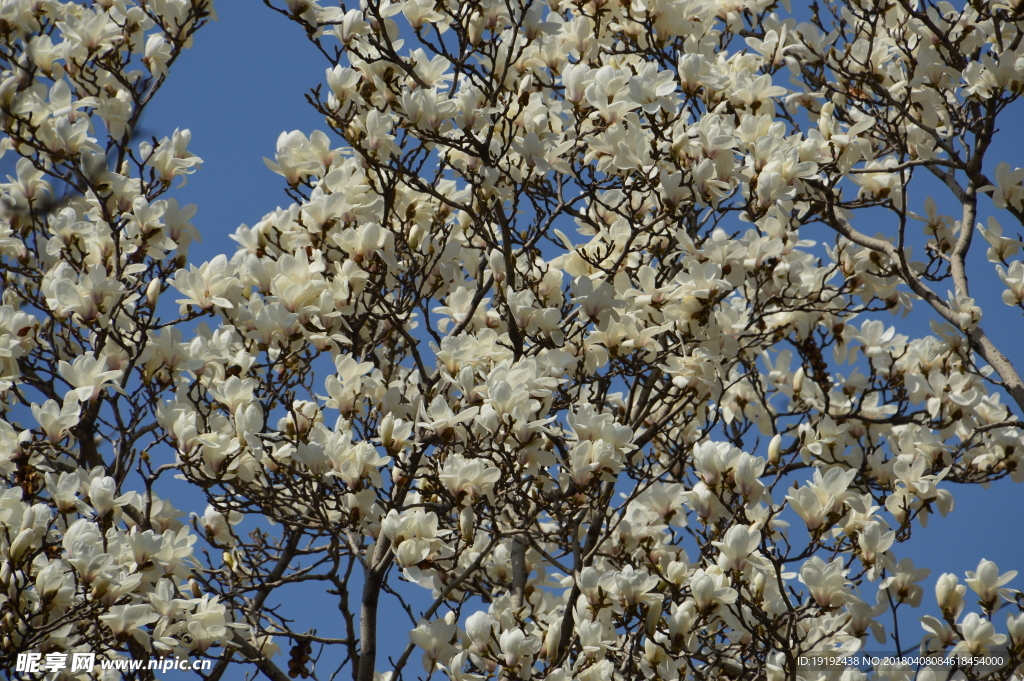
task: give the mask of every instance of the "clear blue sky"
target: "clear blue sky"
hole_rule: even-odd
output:
[[[228,237],[241,223],[252,224],[277,206],[287,205],[283,179],[266,168],[261,158],[273,156],[277,135],[284,130],[329,130],[320,117],[305,103],[304,93],[324,80],[325,60],[307,41],[298,27],[254,0],[220,0],[216,6],[221,18],[197,34],[195,45],[172,69],[170,79],[143,118],[144,135],[162,137],[177,127],[192,129],[192,151],[205,159],[204,167],[190,178],[186,187],[173,193],[181,203],[196,203],[200,208],[195,221],[204,243],[192,246],[191,259],[197,263],[223,252],[233,253],[235,244]],[[919,566],[932,568],[924,602],[934,604],[934,579],[943,571],[962,573],[975,568],[980,557],[995,560],[1003,571],[1024,568],[1024,488],[1007,481],[988,490],[953,486],[957,509],[948,519],[935,516],[927,530],[916,529],[909,543],[895,546],[899,557],[911,556]],[[313,590],[298,594],[290,608],[326,636],[342,636],[340,620]],[[1011,326],[997,323],[1001,314],[1017,329],[1020,323],[998,300],[999,290],[992,290],[987,308],[997,320],[986,320],[993,333],[1012,343],[1018,363],[1024,356],[1013,339]],[[407,642],[405,621],[384,617],[383,658],[398,653]],[[176,498],[177,506],[202,513],[202,501],[188,508],[188,499]],[[920,638],[920,629],[913,623],[908,638]],[[1024,575],[1009,585],[1024,588]],[[287,651],[276,660],[283,666],[287,661]],[[929,333],[920,326],[916,333]],[[418,655],[411,663],[418,666]]]

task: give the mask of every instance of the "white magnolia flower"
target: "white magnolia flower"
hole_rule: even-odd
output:
[[[1015,590],[1002,588],[1006,584],[1016,577],[1017,571],[1009,571],[999,575],[998,566],[992,561],[981,559],[976,571],[967,571],[966,585],[978,595],[984,607],[989,610],[994,610],[998,603],[1000,598],[1010,599]]]

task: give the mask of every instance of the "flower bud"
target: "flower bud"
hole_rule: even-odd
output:
[[[948,573],[944,573],[937,581],[935,589],[938,604],[943,613],[943,615],[954,619],[958,616],[964,605],[963,597],[966,591],[966,585],[958,585],[958,579],[954,574]]]
[[[483,31],[485,26],[485,21],[483,15],[479,13],[475,13],[469,20],[469,28],[468,33],[470,43],[474,46],[478,46],[481,44]]]
[[[389,412],[380,422],[379,427],[379,434],[381,439],[381,443],[386,449],[391,447],[393,442],[394,420],[393,414]]]
[[[10,561],[16,563],[32,548],[36,542],[41,536],[41,532],[38,528],[32,527],[28,527],[21,530],[10,544],[9,551]]]
[[[769,444],[768,451],[768,459],[771,464],[778,464],[781,457],[782,435],[777,433],[772,438]]]
[[[754,573],[752,581],[752,593],[760,600],[763,596],[766,585],[766,579],[764,573],[760,571]]]
[[[424,227],[418,224],[414,224],[410,229],[408,242],[411,249],[413,250],[417,250],[422,242],[427,233]]]
[[[158,297],[161,291],[162,283],[160,279],[153,279],[147,287],[145,294],[146,302],[151,308],[156,306]]]
[[[488,613],[479,610],[468,618],[465,625],[467,636],[471,644],[471,650],[479,654],[486,651],[492,637],[496,620]]]
[[[495,249],[490,252],[488,258],[488,263],[493,275],[495,283],[499,284],[503,283],[506,277],[506,271],[504,263],[503,253],[499,250]]]
[[[472,544],[475,530],[475,514],[471,506],[467,506],[460,511],[459,518],[459,523],[460,531],[464,539],[467,544]]]
[[[649,638],[649,640],[654,637],[657,631],[657,626],[661,620],[662,611],[660,607],[648,607],[645,618],[645,632]]]
[[[95,509],[99,517],[104,517],[110,514],[114,507],[114,495],[116,491],[116,481],[111,477],[107,476],[96,479],[91,482],[89,496],[90,502]]]
[[[246,442],[246,435],[254,435],[262,431],[264,424],[264,419],[261,406],[258,402],[244,404],[240,404],[236,407],[234,415],[235,421],[235,432],[240,441]]]
[[[1020,614],[1015,617],[1012,614],[1007,616],[1007,630],[1016,650],[1024,649],[1024,614]]]

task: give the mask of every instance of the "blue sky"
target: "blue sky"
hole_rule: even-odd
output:
[[[172,193],[182,203],[195,203],[200,207],[195,221],[204,241],[192,247],[191,260],[196,263],[234,250],[235,244],[228,237],[242,223],[251,225],[269,211],[289,203],[282,178],[265,167],[262,157],[273,157],[276,138],[284,130],[329,130],[325,123],[304,101],[309,88],[323,82],[326,63],[297,26],[253,0],[221,0],[216,5],[221,18],[197,34],[194,48],[184,54],[173,68],[169,80],[142,119],[143,135],[168,136],[176,127],[192,129],[192,151],[204,159],[204,167],[190,178],[187,186]],[[896,547],[898,557],[911,556],[919,566],[932,568],[924,603],[934,604],[933,585],[940,572],[949,571],[959,574],[975,568],[980,558],[995,560],[1003,571],[1024,567],[1024,488],[1006,481],[987,490],[954,486],[957,508],[949,518],[934,517],[926,530],[915,529],[912,540]],[[286,608],[325,636],[343,636],[339,617],[325,604],[320,590],[300,589]],[[406,643],[407,619],[384,614],[381,659],[398,654]],[[1024,363],[1024,354],[1014,342],[1011,327],[996,320],[988,323],[994,336],[1010,343],[1019,365]],[[176,506],[201,513],[205,502],[196,497],[175,497]],[[997,315],[1004,314],[997,289],[990,290],[988,309]],[[922,323],[908,333],[929,333]],[[912,626],[908,638],[918,638],[921,630]],[[1024,588],[1024,578],[1018,578],[1010,586]],[[287,664],[287,650],[278,663]],[[416,654],[410,664],[418,666]]]

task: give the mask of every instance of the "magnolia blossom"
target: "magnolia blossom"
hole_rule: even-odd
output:
[[[966,585],[976,593],[987,610],[994,610],[1000,598],[1010,599],[1015,590],[1000,588],[1015,578],[1017,574],[1015,570],[1000,574],[998,567],[994,562],[982,559],[979,563],[976,571],[967,571]]]
[[[422,622],[408,634],[412,643],[423,650],[423,664],[425,670],[430,671],[439,660],[450,658],[453,651],[451,642],[455,635],[457,627],[454,622],[449,622],[447,618],[426,622]]]
[[[203,182],[203,132],[169,128],[140,135],[139,123],[215,15],[209,0],[8,0],[0,10],[0,151],[11,163],[0,196],[0,663],[22,675],[32,654],[71,681],[99,673],[73,666],[76,654],[95,655],[99,666],[143,655],[201,663],[210,678],[352,675],[356,681],[408,678],[695,681],[861,679],[860,669],[809,668],[799,661],[867,650],[866,636],[905,652],[1006,656],[989,677],[1019,679],[1024,622],[1012,579],[987,559],[965,575],[931,576],[907,555],[905,540],[954,510],[956,489],[1024,481],[1024,387],[1011,342],[1015,319],[991,310],[1023,306],[1024,176],[1008,145],[1024,80],[1020,2],[834,2],[813,10],[763,0],[594,2],[268,2],[328,63],[306,97],[324,124],[320,130],[287,129],[260,144],[286,195],[236,229],[229,252],[195,253],[205,208],[178,203],[183,181]],[[875,666],[878,678],[938,680],[941,667]],[[245,58],[208,64],[245,80]],[[341,624],[327,633],[294,599]]]

